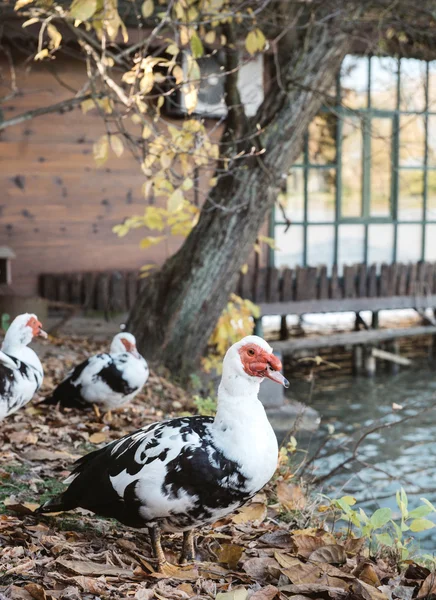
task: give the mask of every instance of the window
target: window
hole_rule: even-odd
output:
[[[275,230],[278,249],[274,253],[275,266],[338,265],[357,263],[408,262],[423,260],[436,260],[436,61],[428,62],[413,59],[386,57],[366,57],[347,55],[343,62],[337,85],[337,105],[333,111],[325,105],[311,124],[305,137],[303,153],[288,175],[284,213],[292,224],[286,224],[277,210],[275,217]]]

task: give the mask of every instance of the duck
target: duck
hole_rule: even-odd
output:
[[[135,337],[127,332],[121,332],[114,337],[111,343],[109,353],[101,353],[90,357],[71,370],[66,377],[55,389],[52,394],[45,398],[42,404],[58,404],[63,407],[85,409],[83,408],[97,407],[97,415],[99,406],[109,411],[122,407],[133,399],[141,390],[149,378],[149,369],[146,361],[137,350]]]
[[[289,383],[281,373],[281,362],[267,342],[255,335],[244,338],[230,347],[223,360],[222,375],[217,394],[217,409],[215,417],[201,416],[183,416],[147,425],[84,456],[74,463],[70,476],[63,482],[69,485],[64,492],[43,504],[36,510],[39,514],[84,508],[100,516],[114,518],[125,525],[135,528],[148,528],[153,555],[160,571],[166,561],[161,542],[161,532],[178,532],[184,534],[180,564],[195,560],[194,529],[214,522],[233,512],[247,502],[267,484],[276,470],[278,459],[277,439],[258,396],[260,383],[266,378],[288,387]]]
[[[29,403],[42,384],[44,374],[42,365],[37,355],[28,345],[37,336],[47,338],[47,333],[42,329],[42,325],[35,314],[25,313],[16,317],[7,330],[0,351],[0,421],[17,411],[25,405]]]

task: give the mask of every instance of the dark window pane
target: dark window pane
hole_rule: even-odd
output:
[[[350,265],[363,262],[364,256],[364,225],[354,225],[344,224],[339,226],[339,230],[338,263],[341,268],[345,265]]]
[[[275,263],[277,267],[286,266],[294,267],[294,266],[303,264],[303,226],[299,225],[291,225],[285,234],[285,226],[277,225],[275,228],[275,236],[276,244],[278,249],[275,252]]]
[[[289,220],[300,222],[304,220],[304,172],[303,168],[292,168],[287,177],[287,185],[286,194],[280,194],[279,201],[284,209],[286,215]],[[279,210],[276,216],[276,221],[281,219],[280,213]]]
[[[417,111],[423,111],[425,107],[426,64],[424,61],[413,59],[407,59],[403,58],[400,62],[400,110]]]
[[[371,57],[371,105],[373,108],[394,110],[397,105],[397,90],[398,62],[395,58],[387,57]]]
[[[416,262],[421,259],[422,228],[421,225],[405,224],[399,224],[397,230],[397,261],[406,263],[409,262]]]
[[[370,224],[368,228],[368,264],[378,263],[379,264],[384,262],[391,263],[393,259],[394,226],[391,224]]]
[[[314,118],[309,127],[309,142],[308,146],[309,156],[309,163],[314,164],[330,164],[335,162],[336,158],[336,141],[337,117],[331,113],[322,113]]]
[[[311,266],[326,265],[330,267],[333,263],[334,255],[334,240],[335,230],[333,225],[320,225],[316,226],[308,226],[308,244],[307,263]]]
[[[362,213],[362,132],[361,119],[357,117],[346,117],[343,122],[342,135],[342,196],[341,209],[343,217],[359,217]]]
[[[424,117],[419,115],[400,115],[399,125],[400,129],[399,134],[399,161],[401,166],[417,167],[423,165],[424,161],[425,124]]]
[[[398,180],[398,220],[421,220],[423,217],[423,173],[421,170],[417,171],[413,170],[400,170]]]
[[[308,176],[308,220],[312,222],[329,221],[333,221],[335,217],[336,169],[310,169]]]
[[[374,217],[385,217],[390,215],[391,211],[391,173],[392,165],[391,161],[392,143],[392,120],[389,118],[374,118],[371,122],[371,190],[370,215]]]
[[[341,96],[343,104],[351,108],[361,108],[367,106],[368,78],[368,58],[364,57],[359,57],[347,55],[342,62],[341,71]]]

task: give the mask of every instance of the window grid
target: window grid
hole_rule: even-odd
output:
[[[421,225],[421,240],[420,257],[424,261],[426,250],[426,224],[436,224],[436,218],[430,218],[428,214],[428,177],[431,172],[436,170],[436,165],[430,165],[428,160],[429,144],[428,140],[429,116],[436,116],[436,110],[430,110],[429,101],[429,62],[425,68],[425,107],[423,111],[401,110],[401,59],[397,59],[396,88],[396,110],[387,110],[371,107],[372,88],[371,77],[372,57],[367,57],[368,86],[367,91],[367,108],[349,109],[340,105],[341,99],[340,75],[337,80],[335,113],[338,117],[336,123],[336,161],[323,164],[310,162],[309,149],[309,136],[306,132],[303,147],[303,162],[294,164],[292,169],[303,169],[303,197],[304,201],[303,220],[292,220],[292,225],[303,226],[303,266],[307,266],[307,254],[308,228],[329,225],[334,227],[333,253],[333,264],[338,265],[339,245],[339,226],[345,224],[359,224],[364,226],[364,263],[368,261],[368,234],[369,224],[393,224],[392,262],[396,262],[398,251],[398,225]],[[342,148],[344,119],[349,115],[359,116],[362,120],[363,139],[362,144],[362,204],[361,215],[357,217],[342,217]],[[390,216],[371,216],[371,132],[372,122],[375,118],[392,120]],[[308,185],[309,173],[311,169],[334,170],[336,174],[334,220],[309,221],[309,190]],[[424,146],[423,165],[400,165],[400,116],[424,116]],[[398,211],[399,189],[399,174],[408,171],[420,171],[423,175],[422,202],[422,219],[399,218]],[[274,210],[271,220],[271,234],[273,234],[275,225],[287,225],[285,221],[276,219],[276,214]],[[270,264],[274,264],[274,251],[270,251]],[[323,107],[321,113],[331,113],[329,107]]]

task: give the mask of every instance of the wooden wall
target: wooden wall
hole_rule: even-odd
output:
[[[145,180],[139,166],[127,151],[120,159],[114,157],[102,168],[96,169],[92,153],[93,142],[105,133],[102,121],[96,114],[83,115],[79,108],[62,115],[55,114],[39,117],[0,132],[0,245],[10,246],[17,255],[12,268],[12,291],[22,294],[32,294],[37,292],[38,275],[43,272],[58,273],[77,271],[98,271],[120,269],[136,269],[148,262],[162,263],[169,254],[175,251],[181,240],[173,238],[167,246],[163,244],[147,250],[139,250],[138,242],[143,236],[151,234],[145,229],[137,230],[122,239],[112,233],[112,228],[126,217],[142,213],[146,204],[140,189]],[[23,94],[2,105],[5,119],[37,107],[58,102],[71,95],[52,74],[53,68],[62,79],[63,84],[79,90],[84,82],[82,66],[74,61],[62,62],[58,59],[51,64],[31,64],[31,70],[17,69],[18,85]],[[0,63],[0,74],[8,73],[5,63]],[[5,93],[0,81],[0,96]]]

